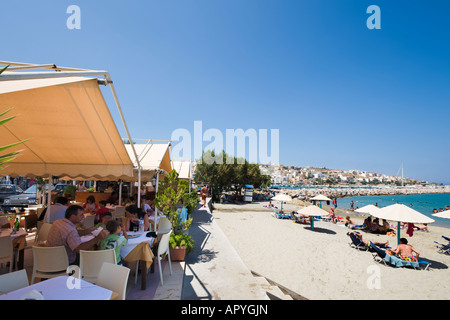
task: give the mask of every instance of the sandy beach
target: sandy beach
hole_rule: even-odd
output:
[[[297,224],[290,220],[278,219],[273,216],[272,210],[264,208],[266,201],[248,204],[237,205],[229,204],[214,204],[214,219],[226,235],[249,269],[254,271],[309,299],[353,300],[358,299],[419,299],[423,300],[434,299],[450,299],[450,255],[438,254],[434,241],[445,243],[440,235],[450,236],[450,229],[429,225],[429,232],[416,231],[411,238],[402,229],[402,236],[420,252],[420,256],[431,263],[431,270],[416,270],[408,268],[395,268],[376,263],[371,252],[360,251],[349,246],[350,240],[346,233],[351,231],[342,224],[319,221],[314,224],[314,230],[308,225]],[[394,249],[397,245],[397,237],[372,234],[361,231],[364,238],[376,242],[388,241]],[[283,207],[287,211],[299,209],[298,205],[288,204]],[[352,215],[352,220],[357,223],[361,223],[364,217]],[[346,210],[338,210],[337,215],[346,216]]]

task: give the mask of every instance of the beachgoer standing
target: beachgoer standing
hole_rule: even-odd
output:
[[[203,203],[203,207],[206,207],[206,200],[208,193],[208,189],[206,185],[204,185],[201,189],[201,195]]]

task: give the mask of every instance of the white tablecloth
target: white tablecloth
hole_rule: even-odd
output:
[[[0,229],[0,237],[7,236],[9,236],[10,235],[12,240],[13,240],[18,237],[27,235],[28,234],[24,229],[20,228],[18,232],[17,230],[15,234],[11,234],[11,229]]]
[[[155,238],[151,237],[147,237],[146,234],[150,231],[146,231],[142,232],[127,232],[128,236],[139,235],[139,237],[133,238],[129,238],[127,242],[121,249],[120,253],[122,257],[126,257],[139,243],[146,241],[150,241],[150,247],[151,247]]]
[[[74,278],[67,276],[62,276],[49,279],[8,293],[0,296],[0,300],[21,300],[22,296],[34,290],[40,291],[42,294],[45,300],[110,300],[113,291],[101,287],[80,279],[80,286],[78,289],[75,285]],[[69,285],[67,284],[69,279]]]

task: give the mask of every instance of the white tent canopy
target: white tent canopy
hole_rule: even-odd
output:
[[[52,79],[6,80],[0,82],[0,112],[13,108],[7,115],[17,117],[0,127],[1,146],[8,145],[27,139],[31,140],[7,150],[12,151],[23,150],[19,156],[3,168],[1,175],[18,176],[36,176],[47,177],[51,175],[75,178],[94,178],[109,180],[130,178],[133,174],[133,164],[126,150],[110,112],[99,87],[97,79],[78,77],[64,77]]]
[[[155,175],[159,170],[163,170],[166,172],[172,171],[172,168],[169,151],[170,143],[166,143],[158,144],[148,143],[150,144],[134,144],[135,149],[141,166],[141,181],[145,182],[149,182]],[[134,172],[134,176],[133,180],[137,180],[138,174],[138,164],[134,156],[131,144],[125,144],[125,148],[129,155],[133,160],[135,167]]]
[[[181,179],[188,180],[191,178],[191,161],[187,160],[174,160],[172,161],[173,169],[175,169],[179,175],[180,180]]]

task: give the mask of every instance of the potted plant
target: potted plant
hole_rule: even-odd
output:
[[[194,241],[188,233],[193,218],[181,219],[180,214],[180,208],[187,208],[189,215],[198,204],[199,200],[195,192],[189,192],[189,186],[186,182],[178,178],[178,173],[173,169],[160,183],[155,201],[155,206],[162,211],[172,224],[172,229],[173,231],[170,238],[170,253],[172,260],[177,261],[184,260],[185,254],[191,252],[193,249]],[[179,257],[178,252],[182,252]]]
[[[172,234],[169,240],[170,251],[171,261],[184,261],[186,254],[192,252],[194,248],[194,241],[190,235],[184,233]]]

